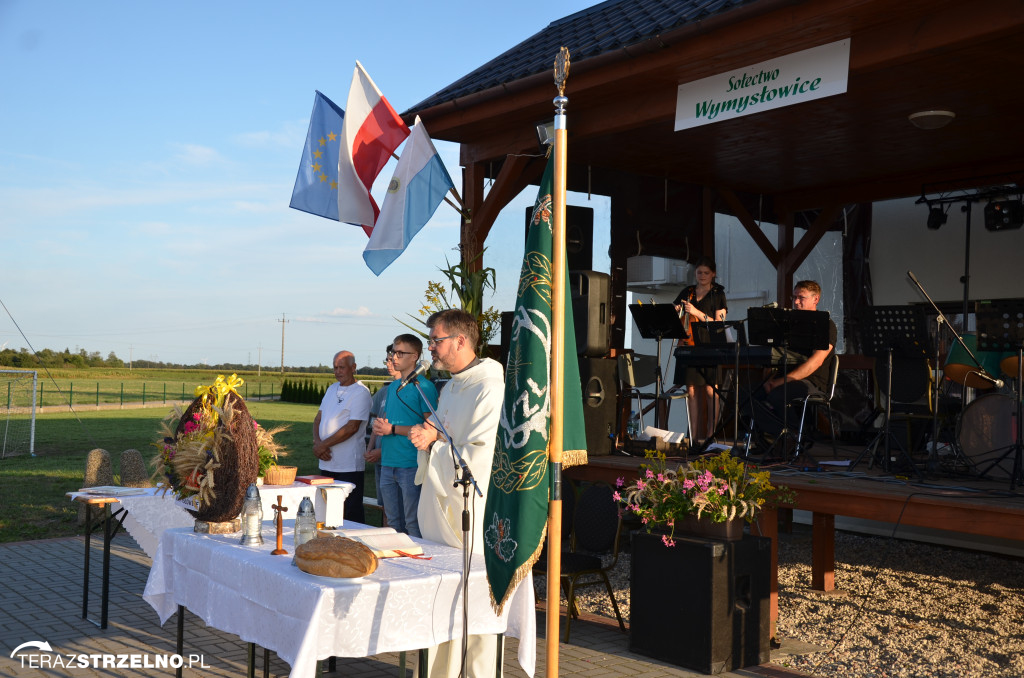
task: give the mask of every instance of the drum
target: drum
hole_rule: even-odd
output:
[[[963,410],[957,424],[957,439],[964,455],[983,471],[1010,447],[1015,443],[1015,413],[1016,403],[1012,397],[1004,394],[993,393],[983,395],[972,402]],[[990,477],[1009,477],[1012,472],[1012,454],[991,470]]]
[[[969,355],[958,342],[954,341],[947,357],[943,372],[947,378],[971,388],[981,390],[986,390],[994,387],[991,383],[980,378],[976,373],[979,369]],[[1007,355],[1001,352],[977,351],[977,336],[973,333],[966,333],[962,335],[964,343],[979,361],[987,373],[996,377],[999,373],[1000,361]]]
[[[1000,368],[1005,375],[1011,378],[1016,379],[1018,375],[1019,361],[1019,355],[1016,353],[1008,353],[1010,354],[1005,354],[1000,363]]]

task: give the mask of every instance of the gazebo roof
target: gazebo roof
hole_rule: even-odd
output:
[[[808,3],[791,0],[610,0],[558,21],[413,107],[405,116],[422,115],[433,137],[460,143],[462,164],[498,168],[508,155],[537,153],[536,124],[553,118],[552,64],[560,46],[568,46],[573,58],[567,89],[571,165],[592,168],[595,178],[603,169],[764,196],[782,211],[917,195],[927,186],[977,186],[1022,169],[1024,154],[1024,89],[1017,85],[1017,74],[1024,71],[1024,4],[1013,0],[978,0],[969,4],[952,0],[817,0]],[[821,45],[850,39],[848,87],[844,94],[674,132],[677,86]],[[956,120],[939,130],[919,130],[907,120],[910,113],[933,109],[953,110]]]
[[[739,6],[753,4],[759,0],[607,0],[599,4],[555,21],[537,33],[412,107],[411,111],[424,109],[533,75],[551,73],[553,57],[562,45],[576,45],[572,57],[574,62],[631,46],[688,24],[696,23]]]

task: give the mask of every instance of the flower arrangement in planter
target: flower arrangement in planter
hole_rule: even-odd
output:
[[[664,454],[649,450],[644,454],[648,462],[640,466],[640,478],[632,485],[626,486],[623,478],[619,477],[614,498],[626,509],[638,516],[648,532],[656,528],[668,531],[661,537],[666,546],[673,546],[676,526],[689,518],[715,523],[725,523],[733,520],[739,528],[742,519],[752,523],[766,503],[783,503],[789,499],[790,490],[772,485],[769,481],[769,472],[750,471],[742,460],[732,456],[730,450],[724,450],[716,456],[701,457],[669,470]]]
[[[281,452],[272,437],[283,428],[266,430],[253,420],[240,396],[235,389],[243,383],[235,374],[227,379],[220,375],[212,385],[197,387],[194,401],[183,411],[177,404],[162,422],[162,441],[153,445],[159,450],[153,460],[154,478],[165,493],[170,491],[180,500],[190,500],[194,507],[191,511],[197,518],[210,522],[229,520],[238,515],[246,488],[255,480],[262,466],[272,467]]]

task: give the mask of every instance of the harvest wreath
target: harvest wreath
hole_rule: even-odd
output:
[[[252,418],[236,389],[244,383],[236,374],[226,380],[220,375],[212,385],[196,387],[195,398],[183,413],[177,404],[162,423],[162,441],[153,445],[160,451],[153,459],[154,478],[165,493],[170,491],[180,500],[189,501],[193,506],[188,510],[198,519],[209,522],[219,522],[233,519],[240,513],[247,487],[255,481],[261,470],[261,456],[265,467],[269,458],[275,459],[281,451],[272,437],[284,428],[267,430],[259,426]]]

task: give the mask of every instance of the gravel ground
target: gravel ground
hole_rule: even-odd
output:
[[[898,540],[836,532],[836,592],[828,594],[810,589],[811,540],[809,526],[794,525],[794,533],[781,536],[779,552],[779,616],[777,634],[784,646],[772,652],[772,663],[817,676],[840,676],[847,678],[911,677],[915,678],[1024,677],[1024,563],[1019,559]],[[629,616],[629,553],[621,555],[611,578],[624,620]],[[582,611],[615,618],[603,589],[591,588],[578,595]],[[536,577],[538,599],[544,599],[544,577]]]

